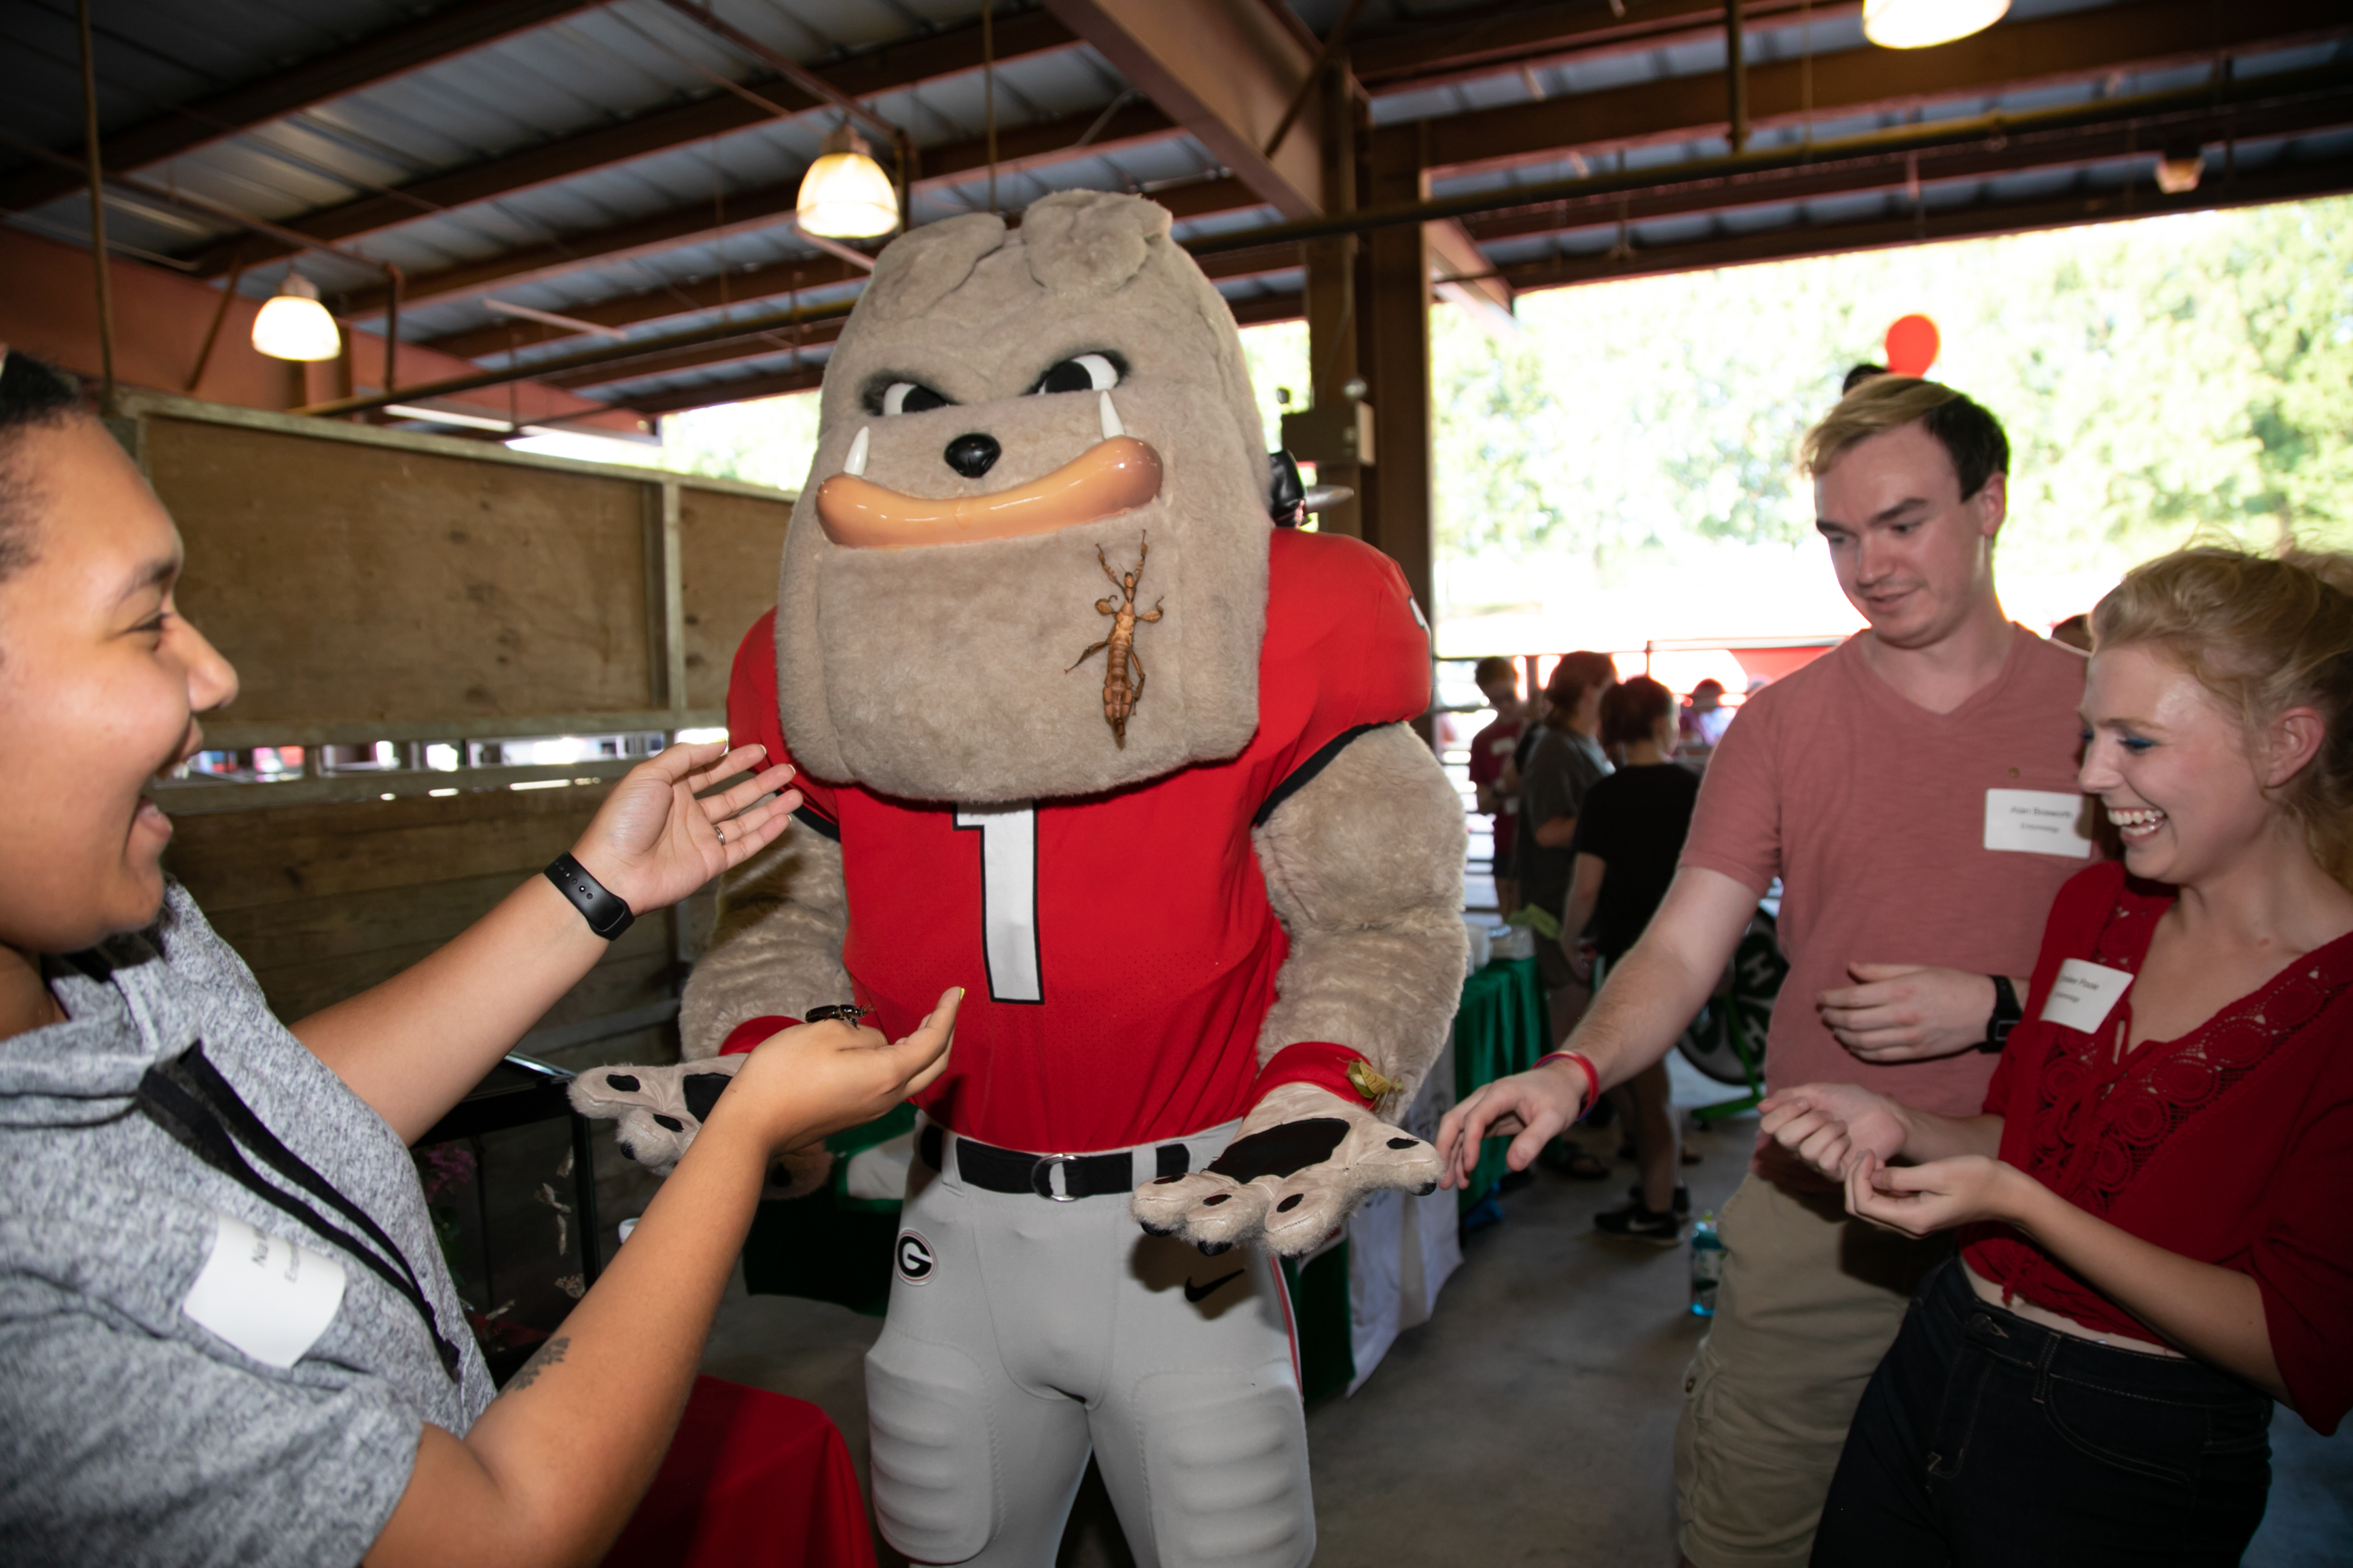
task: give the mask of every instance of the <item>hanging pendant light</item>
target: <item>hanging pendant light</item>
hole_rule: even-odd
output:
[[[1872,43],[1890,48],[1921,48],[1947,43],[1984,30],[2001,18],[2010,8],[2010,0],[1865,0],[1863,21],[1865,36]]]
[[[340,333],[335,322],[320,302],[317,288],[290,267],[280,293],[267,301],[252,323],[252,346],[265,355],[289,361],[322,361],[335,358],[343,352]]]
[[[896,193],[891,180],[872,156],[870,145],[844,122],[824,139],[818,158],[809,168],[799,189],[796,206],[800,227],[812,234],[837,238],[862,238],[882,236],[898,226],[900,217]]]

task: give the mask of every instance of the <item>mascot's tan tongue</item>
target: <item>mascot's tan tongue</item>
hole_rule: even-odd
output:
[[[885,549],[1008,538],[1048,532],[1113,517],[1147,503],[1160,492],[1163,463],[1152,446],[1122,434],[1103,440],[1056,470],[1025,485],[978,496],[930,499],[891,490],[848,470],[829,478],[819,488],[815,507],[825,533],[836,545]],[[863,457],[864,434],[861,430],[852,465]]]

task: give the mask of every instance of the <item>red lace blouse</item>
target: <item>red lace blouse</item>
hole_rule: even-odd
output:
[[[2169,1251],[2246,1273],[2257,1281],[2274,1352],[2300,1415],[2325,1436],[2353,1405],[2353,935],[2321,947],[2177,1041],[2147,1043],[2117,1061],[2116,1045],[2130,1023],[2129,989],[2094,1036],[2039,1017],[2063,961],[2073,957],[2137,974],[2172,890],[2131,879],[2113,861],[2071,878],[2053,904],[2025,1010],[1988,1090],[1984,1110],[2006,1117],[1999,1156],[2084,1209]],[[1968,1264],[1987,1279],[2097,1331],[2154,1342],[2158,1336],[2010,1226],[1977,1225],[1961,1233]]]

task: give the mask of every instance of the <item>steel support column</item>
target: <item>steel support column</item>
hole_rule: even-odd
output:
[[[1360,315],[1360,360],[1373,412],[1375,461],[1365,474],[1363,537],[1398,563],[1418,604],[1427,616],[1435,605],[1430,326],[1430,275],[1426,232],[1419,225],[1400,225],[1366,236]],[[1368,201],[1375,205],[1419,200],[1427,195],[1423,132],[1412,123],[1375,132],[1369,140]]]
[[[1357,286],[1359,240],[1351,234],[1307,242],[1300,247],[1305,265],[1304,307],[1309,330],[1310,384],[1304,391],[1313,407],[1337,408],[1349,401],[1346,388],[1359,377]],[[1323,207],[1326,215],[1345,214],[1357,207],[1357,106],[1347,92],[1345,60],[1327,62],[1323,88],[1320,148]],[[1357,498],[1325,510],[1317,522],[1321,531],[1356,536],[1363,535],[1363,468],[1352,461],[1336,461],[1327,453],[1318,455],[1317,482],[1355,489]]]

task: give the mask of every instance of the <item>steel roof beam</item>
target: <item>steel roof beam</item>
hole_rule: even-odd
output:
[[[868,276],[829,258],[820,257],[772,264],[755,270],[726,274],[569,307],[562,313],[605,330],[718,309],[763,305],[801,290],[857,281]],[[475,360],[511,350],[572,339],[582,334],[558,327],[517,321],[512,333],[506,325],[495,323],[455,332],[419,344],[457,357]]]
[[[2287,0],[2218,18],[2202,0],[2143,0],[2139,4],[1999,26],[1965,42],[1914,55],[1875,48],[1841,51],[1814,61],[1814,117],[1819,120],[2000,89],[2018,82],[2021,72],[2039,63],[2042,75],[2098,76],[2292,38],[2353,32],[2353,15],[2323,0]],[[1724,131],[1722,84],[1710,74],[1426,121],[1433,164],[1460,166],[1529,161],[1576,146],[1592,153],[1611,144],[1685,140]],[[650,248],[712,232],[712,208],[700,201],[636,222],[409,279],[407,299],[495,286],[526,273],[546,276],[629,249]],[[1801,91],[1797,61],[1751,68],[1751,110],[1759,122],[1793,120]],[[1051,125],[1000,133],[1000,165],[1034,166],[1066,152],[1073,116]],[[1106,140],[1134,142],[1176,130],[1147,105],[1133,105],[1116,113]],[[782,185],[730,197],[731,223],[788,211],[794,189]],[[926,184],[984,164],[986,150],[978,141],[926,154]],[[353,296],[354,309],[368,309],[370,296]],[[2103,16],[2130,25],[2094,26]]]
[[[472,50],[570,14],[592,8],[607,0],[471,0],[388,28],[338,49],[281,68],[259,80],[169,109],[100,140],[102,167],[125,172],[182,154],[339,97]],[[59,170],[21,169],[0,177],[0,206],[21,212],[81,189],[86,182]]]
[[[2348,74],[2342,67],[2253,78],[2120,100],[2099,100],[2056,108],[1924,121],[1856,135],[1649,167],[1601,173],[1521,186],[1501,186],[1362,209],[1321,218],[1223,231],[1188,240],[1186,246],[1195,256],[1331,237],[1595,198],[1626,199],[1678,187],[1719,187],[1783,173],[1843,166],[1881,166],[1940,149],[1974,146],[1997,153],[2016,139],[2094,127],[2140,126],[2154,132],[2185,110],[2278,109],[2341,94]],[[1416,136],[1421,121],[1385,127],[1383,136]]]
[[[573,389],[670,374],[714,364],[813,348],[829,348],[839,338],[846,315],[802,323],[797,334],[787,328],[777,328],[706,344],[619,360],[552,376],[533,377],[542,384]]]
[[[1791,59],[1751,65],[1748,71],[1751,126],[1789,126],[1910,109],[1953,98],[1989,95],[2201,61],[2353,34],[2353,12],[2338,0],[2273,0],[2263,5],[2216,6],[2208,0],[2137,0],[2129,4],[2004,24],[1955,43],[1916,52],[1866,47],[1812,58],[1809,110],[1806,62]],[[1728,128],[1722,79],[1716,73],[1702,74],[1428,120],[1430,169],[1439,174],[1557,158],[1565,150],[1594,151],[1725,135]]]
[[[343,240],[412,221],[421,216],[491,198],[758,124],[770,118],[762,109],[729,93],[716,92],[685,103],[649,110],[621,122],[584,131],[410,182],[387,193],[372,194],[288,220],[286,226],[324,238]],[[871,99],[979,68],[979,28],[976,23],[870,50],[810,68],[840,91],[852,97]],[[995,29],[999,60],[1069,48],[1077,41],[1056,19],[1041,11],[1004,19]],[[829,107],[776,75],[762,73],[743,84],[799,112]],[[203,258],[206,273],[225,271],[228,263],[217,254]]]
[[[2242,174],[2227,180],[2218,171],[2195,191],[2169,197],[2149,186],[2021,203],[1989,203],[1830,225],[1802,226],[1637,250],[1629,257],[1572,257],[1504,267],[1500,275],[1524,291],[1687,271],[1957,239],[1982,237],[2172,214],[2316,198],[2353,192],[2353,159],[2340,158]]]
[[[1103,54],[1131,86],[1147,96],[1263,199],[1292,218],[1312,216],[1323,211],[1321,152],[1315,115],[1303,116],[1277,146],[1266,146],[1314,66],[1314,51],[1257,0],[1200,0],[1176,6],[1161,0],[1045,0],[1046,6],[1074,33]]]
[[[812,391],[821,384],[825,368],[823,363],[756,375],[649,393],[642,396],[615,402],[614,408],[656,416],[736,401]],[[1237,324],[1246,326],[1300,319],[1303,313],[1303,296],[1294,293],[1258,296],[1231,304]]]
[[[721,202],[705,197],[608,228],[580,233],[413,277],[404,289],[406,301],[512,285],[609,262],[628,254],[702,242],[721,232],[783,217],[794,212],[800,180],[727,195]],[[1096,117],[1078,114],[998,133],[999,170],[1022,171],[1072,156],[1077,139],[1096,124]],[[1091,153],[1167,139],[1179,134],[1179,129],[1152,104],[1133,103],[1116,110],[1082,151]],[[913,187],[918,192],[951,185],[986,164],[985,144],[977,141],[930,148],[921,153],[925,173]],[[379,308],[380,296],[373,291],[354,291],[347,307],[359,314]]]
[[[2201,108],[2164,115],[2137,115],[2116,122],[2012,136],[1999,149],[1984,143],[1932,148],[1873,162],[1840,162],[1826,167],[1795,167],[1615,195],[1600,195],[1480,214],[1461,220],[1472,237],[1483,244],[1624,222],[1630,223],[1969,180],[1984,180],[2031,170],[2154,158],[2168,148],[2250,142],[2353,127],[2353,72],[2339,72],[2336,89],[2304,100],[2242,107]]]
[[[407,404],[560,374],[617,360],[639,358],[661,350],[691,346],[771,331],[787,331],[800,323],[848,314],[850,303],[843,301],[763,311],[753,317],[702,326],[658,338],[614,344],[545,360],[523,366],[475,371],[431,382],[403,386],[398,390],[344,397],[295,408],[290,412],[321,417],[334,417],[374,411],[395,403]]]
[[[645,355],[643,363],[634,358],[604,362],[578,371],[534,376],[541,384],[567,389],[605,384],[832,342],[840,331],[841,318],[807,323],[798,336],[788,342],[783,329],[772,329],[709,343]],[[1222,253],[1201,261],[1202,269],[1213,281],[1300,270],[1300,249],[1294,245],[1279,245]]]
[[[865,276],[823,257],[776,261],[759,268],[567,306],[565,314],[602,328],[615,328],[726,306],[761,302],[797,290],[853,282]],[[1258,197],[1231,176],[1219,176],[1150,194],[1180,220],[1263,205]],[[425,346],[470,360],[576,334],[561,329],[525,324],[512,339],[502,325],[471,328],[425,342]],[[567,244],[575,250],[583,243],[577,236]],[[695,210],[707,218],[707,210],[698,205]]]
[[[1444,12],[1445,20],[1365,36],[1351,50],[1351,71],[1370,93],[1378,97],[1555,63],[1567,57],[1587,59],[1722,39],[1727,13],[1721,0],[1630,0],[1621,16],[1588,0],[1562,0],[1556,4],[1493,8],[1482,17]],[[1861,13],[1860,0],[1833,0],[1809,5],[1805,0],[1745,0],[1743,26],[1751,36],[1782,27],[1843,21]]]

